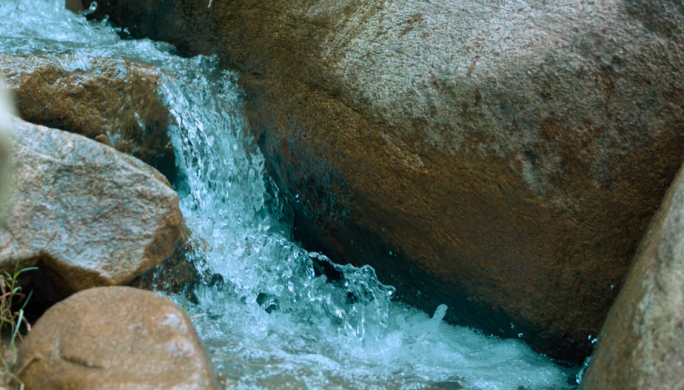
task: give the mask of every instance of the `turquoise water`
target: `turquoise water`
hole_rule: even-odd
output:
[[[190,315],[204,315],[193,320],[219,371],[232,380],[231,389],[293,388],[300,389],[566,389],[575,374],[532,352],[522,341],[491,338],[466,328],[451,326],[441,321],[448,307],[442,305],[433,313],[426,313],[392,300],[394,289],[379,282],[371,267],[334,266],[345,276],[341,281],[332,282],[314,272],[313,260],[327,262],[326,256],[308,252],[291,240],[292,222],[284,211],[277,189],[265,172],[263,157],[253,141],[243,114],[243,94],[236,82],[238,75],[218,69],[216,57],[179,58],[171,45],[145,40],[123,40],[107,22],[95,23],[65,10],[63,0],[5,0],[0,5],[0,52],[17,55],[38,55],[53,58],[69,71],[90,70],[95,58],[133,59],[156,67],[162,71],[159,93],[171,112],[172,120],[168,130],[175,149],[176,160],[183,179],[177,184],[183,213],[198,245],[206,249],[197,253],[196,263],[203,274],[220,275],[221,283],[199,285],[195,292],[198,301],[187,306]],[[173,297],[180,305],[188,305],[183,297]]]

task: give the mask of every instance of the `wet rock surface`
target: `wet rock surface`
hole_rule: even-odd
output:
[[[679,175],[670,188],[641,245],[621,291],[612,307],[599,337],[599,342],[582,385],[585,390],[611,390],[684,389],[684,172],[680,171]]]
[[[173,148],[167,133],[169,114],[157,92],[160,73],[156,68],[123,59],[95,59],[83,69],[65,69],[58,60],[36,56],[14,56],[1,54],[0,59],[0,73],[6,77],[9,88],[15,96],[19,114],[25,121],[79,134],[111,146],[124,153],[132,155],[158,169],[171,180],[175,181],[177,173]]]
[[[158,264],[171,255],[180,237],[182,219],[177,195],[158,171],[134,158],[81,136],[27,123],[15,118],[11,123],[13,185],[8,203],[5,222],[0,228],[0,269],[11,271],[18,262],[19,269],[37,265],[40,270],[32,274],[30,283],[35,291],[33,300],[53,303],[78,291],[98,286],[121,285]]]
[[[272,175],[295,209],[299,235],[309,249],[321,250],[336,260],[375,266],[381,281],[397,286],[400,298],[431,313],[440,302],[449,305],[446,320],[505,337],[522,337],[536,350],[553,358],[579,362],[593,350],[588,336],[597,334],[616,295],[639,241],[684,157],[684,15],[674,2],[662,0],[632,0],[493,3],[438,1],[305,0],[293,1],[147,1],[113,0],[101,5],[96,17],[108,16],[135,34],[171,42],[186,54],[217,53],[225,65],[239,70],[247,98],[246,111]]]
[[[50,308],[39,320],[19,349],[17,368],[26,367],[20,376],[27,389],[200,389],[222,389],[214,370],[187,314],[173,302],[154,293],[128,287],[101,287],[87,290],[74,295]]]
[[[195,284],[203,280],[202,276],[198,270],[197,263],[203,261],[199,255],[198,246],[202,247],[200,241],[194,237],[191,230],[183,223],[180,238],[172,254],[161,263],[133,279],[128,285],[137,288],[174,294],[189,292]]]
[[[73,12],[78,13],[83,11],[83,7],[82,2],[81,0],[66,0],[66,5],[65,3],[66,8],[72,11]]]

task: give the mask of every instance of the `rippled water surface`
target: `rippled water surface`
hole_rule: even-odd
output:
[[[345,277],[333,282],[315,272],[314,262],[328,262],[324,256],[306,251],[291,240],[291,222],[283,211],[277,190],[264,171],[264,159],[250,137],[244,117],[242,95],[236,80],[239,75],[218,69],[215,57],[179,58],[171,45],[144,40],[124,40],[105,22],[95,23],[64,10],[64,0],[0,0],[0,52],[18,55],[39,55],[56,59],[65,69],[76,72],[91,69],[94,57],[122,58],[145,62],[163,71],[159,92],[173,116],[169,130],[183,179],[177,184],[183,212],[194,235],[197,264],[203,274],[220,275],[197,287],[195,304],[180,297],[173,297],[180,305],[187,305],[190,315],[205,314],[194,322],[219,371],[231,380],[231,388],[246,389],[283,388],[318,389],[565,389],[575,374],[532,352],[522,341],[486,337],[469,329],[447,325],[441,320],[448,309],[443,305],[430,315],[392,300],[394,288],[380,284],[371,267],[335,266]]]

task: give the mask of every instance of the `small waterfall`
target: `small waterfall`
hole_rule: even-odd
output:
[[[337,266],[322,254],[308,252],[291,240],[292,221],[288,219],[276,187],[266,173],[264,160],[248,130],[243,110],[243,95],[236,81],[239,75],[219,69],[217,58],[201,56],[187,59],[176,56],[172,45],[146,40],[123,40],[107,22],[90,22],[64,9],[64,0],[6,0],[0,4],[0,52],[17,55],[39,55],[56,59],[66,70],[90,70],[96,57],[132,59],[157,67],[163,72],[159,93],[173,116],[169,130],[182,180],[176,184],[184,214],[198,249],[195,260],[202,274],[212,275],[211,282],[200,284],[194,292],[196,303],[189,303],[183,296],[172,297],[181,305],[186,305],[190,315],[205,314],[194,322],[219,371],[236,381],[238,389],[294,388],[317,389],[572,389],[567,380],[575,374],[532,352],[523,342],[486,337],[474,330],[451,326],[442,321],[448,307],[441,305],[432,316],[392,300],[394,289],[379,282],[372,267]],[[329,279],[319,271],[321,267],[335,270],[336,277]]]

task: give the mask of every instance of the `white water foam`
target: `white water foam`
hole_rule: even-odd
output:
[[[290,240],[292,227],[282,208],[276,188],[265,173],[264,159],[249,134],[243,111],[243,96],[236,82],[237,74],[218,69],[216,58],[200,57],[185,59],[175,56],[171,45],[144,40],[124,40],[105,22],[93,23],[64,9],[64,0],[4,0],[0,5],[0,52],[17,55],[34,54],[54,58],[68,71],[90,70],[94,58],[102,57],[137,60],[159,68],[164,73],[159,90],[173,117],[169,130],[183,180],[177,184],[184,216],[194,233],[195,246],[200,249],[195,260],[202,272],[220,276],[195,288],[196,303],[189,303],[181,296],[172,297],[181,305],[188,305],[189,314],[206,314],[194,322],[219,371],[232,380],[231,389],[295,388],[300,389],[566,389],[571,372],[532,352],[522,341],[486,337],[470,329],[451,326],[442,321],[447,308],[442,304],[431,318],[423,312],[391,300],[394,288],[380,284],[371,267],[334,266],[344,277],[332,282],[315,272],[314,261],[329,262],[324,256],[306,251]]]

